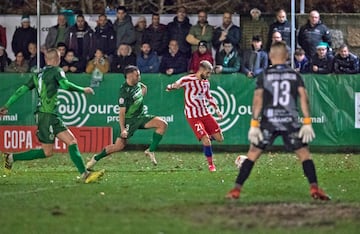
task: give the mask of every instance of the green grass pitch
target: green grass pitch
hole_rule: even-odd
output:
[[[234,163],[237,153],[216,153],[214,157],[218,172],[210,173],[207,169],[205,159],[201,152],[160,152],[156,154],[158,165],[154,167],[141,151],[134,150],[114,154],[102,160],[96,165],[96,169],[105,169],[106,173],[100,182],[92,184],[79,183],[78,175],[67,154],[58,154],[48,159],[18,162],[14,163],[12,175],[6,176],[0,173],[0,233],[6,234],[27,233],[147,233],[275,233],[359,233],[360,223],[360,155],[350,154],[313,154],[320,186],[333,197],[331,202],[314,201],[310,198],[307,180],[303,175],[301,164],[292,153],[265,153],[255,165],[238,201],[225,201],[224,196],[232,188],[237,172]],[[84,159],[88,160],[91,154],[83,154]]]

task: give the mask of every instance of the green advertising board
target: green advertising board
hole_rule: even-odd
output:
[[[356,75],[315,75],[309,74],[303,77],[308,91],[316,138],[311,144],[317,146],[360,146],[359,134],[360,122],[360,78]],[[118,119],[118,93],[120,85],[124,82],[123,74],[107,74],[99,87],[95,88],[95,95],[86,96],[82,94],[60,90],[59,95],[59,110],[65,123],[69,126],[111,126],[114,130],[114,137],[118,135],[119,130]],[[225,140],[222,145],[248,145],[247,135],[251,114],[251,108],[253,92],[255,85],[255,80],[246,78],[243,74],[215,75],[211,76],[211,93],[217,101],[221,110],[224,114],[223,120],[217,119],[224,133]],[[142,82],[146,84],[148,88],[145,102],[148,113],[163,117],[170,124],[161,144],[174,145],[193,145],[198,143],[186,121],[183,110],[184,105],[183,98],[183,93],[182,89],[169,92],[165,92],[166,85],[178,79],[182,75],[170,76],[159,74],[142,74]],[[9,109],[9,115],[0,118],[0,125],[34,125],[33,114],[36,104],[36,96],[34,92],[29,92]],[[0,77],[0,89],[1,93],[0,104],[1,106],[15,90],[29,78],[29,74],[8,74],[2,73]],[[139,130],[129,142],[135,144],[147,144],[151,141],[152,131]],[[89,86],[91,77],[87,74],[69,74],[68,79],[75,83],[84,86]]]

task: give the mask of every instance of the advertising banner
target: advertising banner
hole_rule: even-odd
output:
[[[317,138],[310,144],[318,146],[360,146],[359,134],[360,120],[360,79],[355,75],[314,75],[310,74],[303,76],[309,96],[313,125]],[[118,103],[118,94],[120,85],[124,82],[123,74],[106,74],[103,81],[99,87],[95,88],[95,95],[87,95],[63,90],[59,90],[59,112],[66,125],[77,127],[110,127],[113,131],[113,138],[117,137],[119,133],[118,114],[119,110]],[[214,114],[224,133],[225,139],[223,145],[248,145],[247,134],[252,111],[251,109],[253,93],[255,86],[255,79],[248,79],[241,73],[225,75],[211,75],[211,92],[224,115],[222,121]],[[147,85],[148,91],[145,97],[145,108],[148,113],[162,117],[168,122],[169,126],[161,144],[176,145],[194,145],[198,143],[186,121],[183,110],[184,104],[183,90],[165,91],[166,85],[173,82],[181,77],[181,75],[170,76],[159,74],[142,74],[142,82]],[[36,104],[36,95],[33,91],[26,94],[9,109],[9,114],[0,118],[0,126],[12,125],[30,126],[34,125],[33,114]],[[1,106],[17,88],[28,79],[28,75],[8,74],[0,74]],[[153,130],[138,130],[130,140],[129,144],[150,144],[152,137]],[[90,75],[84,74],[71,74],[67,77],[74,83],[84,86],[90,86]],[[280,139],[275,144],[281,144]],[[214,113],[214,109],[209,109]]]

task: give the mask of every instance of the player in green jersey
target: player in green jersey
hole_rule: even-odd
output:
[[[49,157],[53,155],[53,148],[56,137],[68,145],[70,157],[80,173],[85,183],[90,183],[98,180],[104,174],[103,170],[94,172],[90,172],[85,168],[85,164],[79,151],[76,139],[69,129],[64,125],[57,111],[58,97],[57,93],[60,88],[72,91],[82,92],[88,94],[94,94],[93,88],[87,87],[84,88],[76,85],[67,80],[64,71],[58,67],[60,60],[60,53],[55,49],[49,49],[45,55],[45,59],[47,66],[39,73],[34,74],[28,82],[20,87],[16,91],[8,100],[4,106],[0,108],[0,116],[7,114],[9,107],[24,94],[32,89],[36,89],[38,94],[39,100],[35,114],[35,118],[37,125],[37,136],[41,144],[41,149],[33,149],[26,152],[18,153],[2,153],[4,161],[4,169],[6,173],[10,173],[13,165],[14,161],[30,160]]]
[[[122,150],[127,143],[127,141],[134,133],[138,129],[155,129],[153,136],[152,142],[147,150],[145,150],[145,155],[148,156],[153,164],[157,166],[157,163],[154,152],[162,138],[167,128],[167,122],[160,118],[153,115],[145,114],[143,98],[147,91],[147,87],[142,83],[140,81],[141,78],[139,69],[135,66],[129,65],[124,69],[125,81],[120,88],[119,103],[120,110],[119,114],[120,134],[116,140],[115,143],[107,146],[98,154],[94,155],[86,165],[89,170],[101,159],[112,153]]]

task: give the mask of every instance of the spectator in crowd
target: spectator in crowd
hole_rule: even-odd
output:
[[[97,21],[97,25],[95,28],[95,47],[96,49],[100,49],[109,60],[110,61],[116,49],[115,45],[116,41],[115,34],[112,23],[111,22],[107,17],[105,14],[100,14]]]
[[[150,44],[146,41],[144,41],[143,43],[142,41],[141,51],[137,56],[137,60],[136,62],[139,69],[141,73],[158,73],[159,71],[160,62],[156,52],[152,49]]]
[[[334,59],[334,72],[338,74],[355,74],[360,72],[359,67],[359,57],[349,52],[349,47],[345,44],[344,44],[339,47],[338,52],[335,56]]]
[[[281,8],[276,10],[276,20],[269,26],[268,37],[269,39],[266,48],[268,52],[272,43],[271,39],[274,32],[279,32],[281,35],[283,40],[286,42],[287,46],[291,47],[291,24],[287,19],[286,11]]]
[[[253,8],[250,12],[251,19],[249,20],[241,20],[241,27],[242,33],[241,44],[240,48],[243,52],[247,47],[248,49],[248,45],[252,43],[252,37],[255,35],[259,35],[262,39],[263,46],[267,44],[268,36],[268,29],[269,31],[268,25],[265,21],[260,18],[261,14],[261,11],[257,8]]]
[[[25,59],[29,59],[30,55],[29,51],[28,50],[28,44],[31,42],[37,42],[37,33],[36,29],[30,26],[30,17],[27,15],[23,15],[21,19],[21,27],[18,27],[15,31],[13,35],[12,42],[12,48],[13,52],[15,55],[19,52],[21,51]]]
[[[217,52],[221,50],[222,48],[223,41],[226,40],[230,41],[230,42],[233,46],[234,44],[236,49],[239,49],[239,44],[241,35],[239,27],[233,24],[232,19],[232,14],[226,11],[223,15],[223,20],[222,25],[216,28],[215,29],[213,35],[212,44],[214,48]]]
[[[283,41],[281,33],[277,31],[276,31],[274,32],[273,32],[271,40],[271,45],[275,43],[276,42]],[[288,58],[288,63],[290,63],[291,49],[287,44],[286,47],[287,48],[289,57]]]
[[[268,66],[268,56],[267,54],[263,49],[262,41],[261,36],[257,35],[252,37],[251,49],[248,49],[244,51],[243,55],[242,64],[241,69],[242,67],[242,72],[249,78],[254,78],[256,77],[265,70]]]
[[[132,18],[127,12],[127,10],[125,6],[118,6],[117,9],[116,19],[114,23],[114,27],[116,38],[116,49],[117,47],[118,49],[121,44],[126,44],[132,46],[133,46],[136,40],[136,38],[134,26],[132,22]]]
[[[27,60],[25,60],[24,55],[22,51],[20,51],[15,54],[15,60],[10,63],[6,68],[5,66],[5,72],[16,73],[25,73],[29,71],[29,66]]]
[[[75,53],[75,55],[79,60],[80,63],[77,65],[81,65],[81,71],[84,72],[87,61],[94,55],[95,51],[95,47],[94,32],[85,20],[84,15],[78,15],[76,18],[76,23],[70,27],[66,36],[65,37],[65,43],[68,49],[72,49]]]
[[[131,65],[136,65],[136,56],[132,51],[132,49],[130,45],[124,44],[122,44],[118,47],[116,55],[114,56],[112,61],[111,64],[111,72],[116,73],[123,73],[126,66]]]
[[[312,57],[311,62],[311,69],[313,73],[324,74],[328,74],[333,72],[333,56],[329,53],[328,52],[328,44],[325,42],[320,42],[316,47],[316,54]]]
[[[90,87],[98,87],[103,79],[104,74],[110,71],[110,64],[108,59],[104,56],[104,53],[100,50],[102,49],[97,49],[95,53],[95,54],[94,58],[87,63],[86,69],[86,73],[92,74],[91,83],[90,82]]]
[[[63,61],[67,51],[67,47],[65,43],[63,42],[59,42],[56,47],[60,54],[60,64]]]
[[[65,42],[65,34],[66,36],[68,29],[69,31],[69,25],[68,27],[66,16],[63,14],[59,14],[57,17],[57,24],[49,28],[49,30],[45,40],[45,45],[47,49],[56,47],[60,42]]]
[[[207,41],[200,41],[198,45],[198,49],[197,50],[193,52],[190,63],[189,72],[191,73],[195,73],[199,70],[200,62],[203,61],[208,61],[212,66],[214,63],[214,58],[213,58],[211,50],[207,49],[208,43]]]
[[[302,73],[306,73],[310,72],[310,62],[308,58],[306,57],[305,52],[302,48],[299,48],[295,50],[294,57],[294,66],[296,71]]]
[[[187,70],[188,64],[188,60],[184,54],[179,50],[179,46],[177,41],[175,40],[170,40],[169,45],[169,52],[165,53],[161,61],[160,68],[160,72],[169,75],[177,74],[186,72]]]
[[[8,57],[6,50],[4,46],[0,45],[0,72],[4,72],[6,67],[11,63],[11,59],[9,58]]]
[[[234,46],[230,41],[231,40],[224,40],[222,45],[223,49],[216,53],[216,57],[215,60],[216,64],[215,69],[215,73],[232,73],[239,72],[240,68],[240,56],[237,50]]]
[[[146,19],[144,16],[140,16],[137,21],[135,25],[135,35],[136,39],[134,47],[134,51],[136,55],[139,55],[141,52],[141,48],[145,31],[146,29],[147,24]]]
[[[28,62],[29,67],[30,71],[37,68],[37,44],[33,42],[31,42],[30,44],[29,42],[28,48],[30,55]],[[44,53],[40,51],[40,65],[39,67],[41,68],[45,66],[45,62]]]
[[[168,33],[168,37],[169,41],[174,40],[178,42],[179,49],[182,54],[188,59],[191,57],[191,46],[186,40],[186,38],[189,32],[192,25],[190,24],[189,19],[187,16],[186,9],[185,7],[182,7],[178,8],[177,13],[172,22],[169,23],[167,27]]]
[[[191,44],[192,52],[194,52],[198,50],[198,46],[200,42],[200,41],[204,41],[208,44],[206,46],[211,52],[212,48],[212,40],[214,28],[214,26],[208,24],[207,18],[207,14],[208,13],[203,10],[199,10],[201,11],[198,11],[198,20],[197,24],[192,26],[190,29],[189,33],[186,37],[186,41],[190,44]]]
[[[83,72],[83,66],[79,60],[75,55],[75,54],[74,50],[70,49],[68,50],[67,51],[63,61],[61,61],[60,66],[64,71],[65,72],[74,73],[78,73]]]
[[[0,26],[0,46],[3,46],[6,50],[7,46],[7,41],[6,32],[6,28],[1,25]]]
[[[149,43],[152,49],[157,52],[157,55],[161,57],[167,51],[168,47],[168,39],[167,26],[163,24],[160,23],[160,15],[156,13],[152,13],[152,22],[147,28],[144,33],[144,37],[143,40]]]
[[[305,53],[305,54],[308,58],[312,58],[316,53],[317,49],[316,47],[318,46],[320,42],[326,42],[330,47],[331,45],[331,35],[328,29],[321,21],[319,12],[315,10],[312,10],[309,15],[309,19],[307,23],[301,27],[298,36],[298,42],[300,46],[304,49]]]

